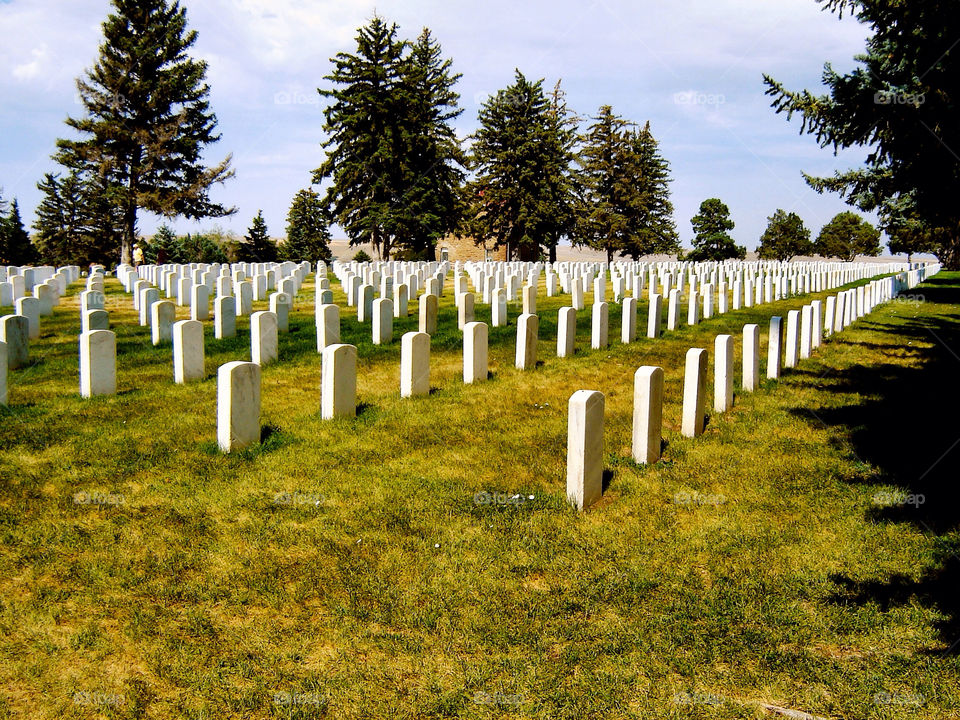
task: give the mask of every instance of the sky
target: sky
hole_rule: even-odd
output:
[[[790,88],[824,92],[821,79],[825,61],[842,73],[854,68],[868,33],[855,20],[823,12],[816,0],[540,0],[180,0],[198,37],[192,54],[207,61],[211,104],[222,140],[206,149],[207,161],[215,162],[232,153],[236,177],[213,191],[213,199],[239,211],[228,218],[171,222],[178,232],[192,232],[216,226],[242,235],[261,208],[272,236],[283,236],[287,210],[296,191],[310,185],[311,171],[323,161],[323,99],[317,94],[337,52],[354,52],[356,31],[375,14],[398,24],[401,36],[412,40],[428,26],[461,77],[458,85],[463,111],[455,126],[464,139],[476,129],[478,110],[487,97],[512,83],[516,69],[550,87],[561,79],[570,108],[588,119],[604,103],[627,120],[648,122],[671,171],[676,225],[684,246],[691,246],[691,219],[704,199],[717,196],[730,206],[736,242],[754,250],[771,214],[779,208],[798,213],[814,236],[836,213],[849,209],[837,195],[818,195],[805,184],[801,172],[826,176],[861,164],[867,153],[861,148],[835,154],[800,132],[800,121],[773,112],[761,77],[767,72]],[[110,0],[0,0],[0,187],[6,200],[18,197],[25,222],[32,223],[40,195],[35,186],[45,173],[58,169],[51,159],[57,137],[70,136],[64,118],[83,114],[74,83],[96,60]],[[143,213],[138,228],[149,235],[163,220]]]

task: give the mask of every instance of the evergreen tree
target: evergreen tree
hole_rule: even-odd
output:
[[[164,224],[159,227],[148,243],[141,241],[144,246],[144,262],[152,264],[182,263],[187,262],[182,241],[168,225]]]
[[[744,259],[746,255],[745,247],[736,245],[728,231],[734,228],[735,224],[731,218],[728,206],[717,198],[708,198],[701,203],[698,214],[690,220],[694,230],[693,249],[685,258],[689,261],[721,261],[729,259]]]
[[[865,53],[855,57],[860,66],[841,76],[827,63],[822,77],[829,95],[790,91],[769,76],[764,76],[775,111],[802,115],[801,133],[814,134],[820,146],[836,150],[859,146],[870,148],[865,167],[838,173],[828,178],[806,176],[807,182],[818,191],[837,192],[865,211],[879,210],[884,226],[903,225],[902,216],[912,217],[939,240],[934,243],[948,267],[960,268],[960,206],[955,200],[960,194],[960,166],[954,153],[960,146],[960,105],[955,101],[960,93],[960,55],[954,46],[960,34],[960,4],[949,2],[881,0],[818,0],[825,8],[842,15],[845,11],[870,30]]]
[[[571,141],[560,135],[562,124],[543,91],[541,80],[531,84],[518,69],[514,84],[488,100],[479,112],[480,128],[475,132],[470,160],[476,176],[468,186],[468,195],[472,202],[467,228],[476,238],[493,240],[495,247],[506,247],[508,259],[537,260],[553,240],[572,230],[573,224],[571,183],[569,179],[574,155]]]
[[[329,247],[330,235],[322,201],[318,193],[309,188],[298,191],[293,200],[287,216],[287,237],[280,249],[283,259],[298,262],[306,260],[312,263],[319,261],[327,262],[332,259],[332,253]]]
[[[59,174],[47,173],[37,186],[44,196],[36,210],[37,218],[33,226],[35,232],[34,241],[44,262],[55,265],[73,264],[83,266],[98,262],[108,267],[116,263],[121,246],[123,218],[123,212],[109,201],[105,189],[95,176],[86,176],[74,171],[61,178]]]
[[[461,188],[463,182],[465,158],[452,123],[463,111],[458,107],[459,97],[453,88],[461,76],[452,72],[452,60],[443,60],[441,48],[426,28],[410,47],[409,53],[401,67],[400,91],[405,111],[400,131],[404,148],[399,159],[403,161],[402,201],[397,209],[399,217],[396,243],[404,248],[408,257],[434,261],[436,244],[459,227],[464,210]]]
[[[405,43],[397,38],[397,27],[376,16],[357,33],[357,54],[338,53],[332,60],[336,69],[324,78],[335,86],[332,90],[318,90],[319,94],[331,101],[324,111],[325,118],[324,131],[328,136],[323,145],[327,153],[325,161],[314,173],[313,182],[319,184],[328,178],[332,181],[324,199],[333,219],[344,229],[353,245],[369,241],[381,258],[388,259],[398,236],[404,234],[403,209],[406,167],[403,151],[406,139],[402,128],[405,111],[405,95],[402,91]]]
[[[216,118],[208,106],[209,87],[205,82],[207,63],[189,58],[187,52],[196,41],[196,32],[187,30],[186,13],[177,0],[111,0],[114,10],[103,24],[104,40],[97,63],[76,83],[86,115],[81,118],[67,118],[67,125],[79,133],[83,140],[58,140],[57,162],[98,177],[111,203],[124,211],[121,262],[129,263],[135,240],[138,210],[145,209],[168,217],[181,216],[195,218],[223,216],[234,211],[209,200],[210,187],[232,177],[229,157],[209,169],[202,164],[203,148],[221,139],[215,132]]]
[[[278,258],[278,250],[276,244],[270,239],[261,209],[254,219],[240,247],[241,262],[275,262]]]
[[[0,260],[0,264],[21,266],[35,264],[39,259],[36,249],[31,242],[29,234],[24,227],[16,197],[10,204],[10,210],[8,216],[0,218]]]
[[[202,232],[194,234],[188,234],[180,240],[183,250],[184,262],[191,263],[227,263],[227,254],[221,245],[209,234]]]
[[[659,143],[654,139],[648,121],[643,128],[632,133],[632,152],[636,155],[638,164],[637,181],[641,188],[641,209],[637,236],[633,244],[626,247],[625,252],[635,260],[644,255],[655,254],[679,254],[681,250],[679,238],[673,218],[673,207],[670,197],[669,183],[671,182],[668,162],[659,154]]]
[[[812,254],[814,248],[810,238],[810,231],[804,225],[802,220],[797,214],[779,209],[768,220],[768,225],[761,238],[758,254],[761,259],[772,259],[780,261],[788,261],[797,256]]]
[[[839,213],[823,227],[814,244],[816,252],[823,257],[836,257],[845,262],[853,262],[858,255],[875,256],[880,255],[880,232],[871,224],[855,213],[847,211]]]

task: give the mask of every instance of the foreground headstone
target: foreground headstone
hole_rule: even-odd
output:
[[[734,357],[733,339],[731,335],[723,334],[715,337],[714,374],[714,412],[721,413],[730,410],[733,405],[733,371]]]
[[[800,345],[800,312],[796,310],[792,310],[788,312],[786,335],[786,343],[784,359],[784,367],[789,368],[797,367]]]
[[[431,335],[436,334],[438,307],[438,299],[437,295],[425,294],[420,296],[418,305],[419,315],[419,323],[418,328],[419,332],[424,332]]]
[[[218,370],[218,443],[220,450],[227,453],[243,449],[260,441],[260,418],[261,368],[256,363],[250,362],[234,361],[222,365]]]
[[[775,316],[770,318],[768,340],[767,375],[767,379],[779,379],[781,374],[782,364],[782,317]]]
[[[487,380],[488,372],[488,326],[480,321],[466,324],[464,329],[463,346],[463,371],[464,383],[470,384]]]
[[[558,318],[557,355],[560,358],[573,357],[575,349],[576,319],[576,310],[572,307],[563,307],[559,309]]]
[[[748,324],[743,327],[742,354],[742,389],[747,392],[752,392],[756,390],[759,383],[760,342],[759,324]]]
[[[578,510],[584,510],[602,497],[603,453],[604,395],[599,391],[579,390],[571,396],[568,406],[567,487],[567,500]]]
[[[80,393],[82,397],[88,398],[100,395],[113,395],[116,391],[116,338],[113,332],[106,330],[94,330],[80,334]]]
[[[155,346],[163,343],[172,341],[172,326],[175,320],[176,310],[175,304],[169,300],[161,300],[154,303],[150,308],[151,316],[151,326],[152,342]]]
[[[332,304],[323,304],[317,307],[315,317],[317,337],[317,351],[321,352],[327,347],[340,343],[340,319],[339,306]]]
[[[377,345],[390,344],[393,340],[393,301],[388,298],[380,298],[373,301],[372,318],[372,342]]]
[[[634,397],[632,451],[633,458],[638,464],[655,464],[661,457],[662,433],[662,416],[664,377],[662,367],[645,366],[638,369],[634,376]]]
[[[205,356],[203,323],[198,320],[184,320],[174,323],[172,335],[173,342],[174,378],[175,384],[184,384],[192,381],[205,379]]]
[[[592,322],[591,345],[592,349],[599,349],[606,348],[609,343],[609,307],[607,303],[602,301],[593,303],[592,312]]]
[[[409,332],[403,335],[401,339],[401,397],[408,397],[428,394],[430,378],[430,337],[427,333]]]
[[[356,416],[356,381],[357,347],[347,344],[335,344],[324,349],[322,354],[321,383],[321,417],[326,420]]]
[[[628,344],[636,341],[637,331],[637,299],[634,297],[625,297],[621,303],[622,307],[621,328],[621,340],[623,344]]]
[[[278,343],[277,318],[274,313],[266,311],[259,311],[252,314],[250,319],[251,339],[251,350],[252,362],[264,366],[276,361],[278,357]]]
[[[518,317],[517,326],[517,339],[515,359],[515,365],[518,370],[535,369],[537,358],[538,330],[539,325],[537,316],[530,314],[522,314]]]
[[[0,406],[6,406],[8,403],[8,359],[7,344],[4,342],[0,342]]]
[[[682,424],[681,434],[686,437],[695,438],[703,433],[705,422],[705,391],[707,372],[707,353],[705,349],[691,348],[686,355],[683,395]]]
[[[215,298],[215,317],[214,321],[215,337],[217,339],[231,338],[236,336],[236,301],[232,296],[226,295]]]
[[[27,364],[29,360],[29,319],[20,315],[7,315],[0,318],[0,342],[5,343],[7,350],[7,362],[9,370],[19,369]]]

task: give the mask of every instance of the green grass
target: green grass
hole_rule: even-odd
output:
[[[469,387],[461,384],[461,338],[448,288],[431,348],[431,395],[399,399],[399,336],[417,326],[416,309],[395,324],[396,343],[378,348],[350,310],[342,306],[342,340],[357,345],[361,410],[355,420],[322,421],[319,416],[320,365],[313,327],[311,282],[306,285],[280,345],[280,362],[263,371],[263,445],[229,457],[216,451],[216,366],[249,357],[248,321],[238,320],[239,338],[218,342],[206,323],[207,380],[175,387],[169,346],[154,349],[116,280],[107,281],[108,307],[118,340],[118,396],[83,401],[77,382],[78,284],[44,326],[30,366],[10,373],[10,407],[0,410],[0,717],[215,718],[532,717],[541,718],[763,718],[762,702],[835,718],[942,718],[960,714],[960,625],[955,412],[960,397],[960,273],[942,273],[914,291],[926,301],[888,303],[821,347],[812,358],[751,394],[738,393],[733,411],[710,417],[705,435],[693,441],[679,435],[684,352],[726,332],[738,337],[744,323],[761,322],[764,359],[768,318],[827,293],[744,309],[625,347],[619,343],[620,309],[610,303],[611,348],[591,352],[589,310],[579,313],[576,357],[555,358],[557,309],[570,299],[538,297],[541,366],[525,373],[513,369],[516,304],[508,328],[490,328],[492,380]],[[579,515],[565,504],[566,406],[571,393],[592,388],[606,393],[607,490],[598,505]],[[629,459],[633,372],[644,363],[662,365],[666,374],[665,457],[652,468]],[[878,505],[897,493],[924,496],[924,504]],[[489,322],[489,306],[478,305],[477,319]]]

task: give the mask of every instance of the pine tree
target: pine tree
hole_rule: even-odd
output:
[[[860,65],[847,74],[839,74],[827,63],[822,78],[829,95],[790,91],[768,75],[765,80],[776,111],[802,116],[801,133],[813,134],[821,147],[836,150],[861,146],[869,149],[865,167],[842,172],[827,178],[806,176],[807,182],[819,192],[836,192],[864,211],[878,210],[885,228],[904,225],[903,216],[920,223],[948,267],[960,267],[960,207],[955,199],[960,195],[960,168],[955,153],[960,144],[960,105],[955,101],[960,93],[960,55],[955,46],[960,33],[960,4],[949,2],[903,2],[891,0],[817,0],[826,8],[842,16],[845,11],[869,30],[865,52],[855,58]]]
[[[648,121],[643,128],[632,133],[632,153],[636,156],[638,165],[636,172],[637,181],[641,189],[641,211],[638,219],[639,227],[632,244],[623,251],[635,260],[644,255],[657,254],[680,254],[680,242],[673,216],[674,211],[670,196],[670,179],[669,163],[660,155],[658,143],[653,136]]]
[[[73,264],[83,266],[98,262],[108,267],[115,264],[119,255],[122,237],[123,212],[109,201],[106,190],[96,177],[85,177],[77,172],[70,172],[61,179],[59,174],[47,173],[37,186],[44,196],[36,210],[34,242],[44,262],[56,265]]]
[[[708,198],[701,203],[698,214],[690,220],[694,230],[693,249],[685,258],[691,261],[721,261],[729,259],[744,259],[746,255],[745,247],[736,245],[728,231],[734,228],[735,224],[731,218],[728,206],[717,198]]]
[[[357,50],[356,54],[338,53],[332,60],[336,69],[324,79],[334,84],[334,89],[317,91],[331,102],[324,111],[325,118],[324,131],[328,136],[323,145],[327,155],[323,164],[314,172],[313,182],[319,184],[328,179],[332,181],[324,200],[333,219],[344,229],[353,245],[370,242],[381,258],[389,259],[395,241],[404,230],[401,216],[406,166],[403,154],[405,138],[402,128],[405,106],[402,90],[405,43],[397,38],[397,27],[376,16],[357,35]]]
[[[876,256],[880,254],[880,232],[871,224],[855,213],[847,211],[839,213],[823,227],[814,244],[816,252],[823,257],[836,257],[846,262],[853,262],[858,255]]]
[[[322,201],[318,193],[311,189],[303,189],[298,192],[293,200],[287,216],[287,238],[279,250],[283,259],[296,262],[307,261],[314,263],[320,261],[327,262],[332,259],[332,253],[329,247],[330,235]]]
[[[30,236],[23,224],[19,209],[18,201],[15,197],[10,204],[9,214],[3,219],[2,242],[0,246],[0,264],[13,265],[31,265],[36,263],[39,257],[35,247],[31,242]]]
[[[434,260],[436,244],[459,227],[465,209],[461,189],[464,178],[465,158],[452,123],[463,112],[458,106],[459,96],[453,88],[462,75],[452,73],[452,60],[443,59],[441,48],[426,28],[411,46],[402,65],[399,90],[405,109],[400,130],[404,143],[401,159],[406,166],[403,171],[403,200],[397,209],[399,217],[396,243],[402,246],[410,258]]]
[[[574,157],[572,145],[561,133],[562,126],[552,105],[544,94],[541,80],[531,84],[518,69],[513,86],[499,92],[484,104],[479,113],[480,128],[475,132],[470,161],[476,175],[466,190],[472,203],[466,228],[474,237],[493,240],[495,247],[506,247],[508,259],[537,260],[555,239],[572,230],[572,188],[569,178]]]
[[[165,224],[158,227],[150,242],[144,242],[144,259],[146,263],[155,264],[182,263],[187,262],[183,244],[171,227]]]
[[[248,262],[275,262],[278,258],[278,250],[276,244],[270,239],[265,221],[260,209],[240,246],[241,261]]]
[[[57,160],[69,169],[81,168],[100,179],[112,204],[123,210],[122,262],[129,262],[135,240],[138,210],[144,209],[169,217],[218,217],[234,212],[210,200],[210,187],[234,176],[229,167],[230,157],[208,169],[201,161],[205,147],[221,139],[215,132],[216,118],[208,106],[209,87],[205,82],[207,63],[189,58],[187,52],[196,41],[196,32],[187,30],[186,12],[176,0],[111,0],[114,10],[103,24],[104,40],[97,63],[76,83],[86,115],[81,118],[67,118],[67,125],[81,134],[82,140],[59,139]]]
[[[810,230],[805,227],[802,220],[797,214],[779,209],[768,220],[768,225],[761,238],[758,254],[761,259],[772,259],[780,261],[788,261],[797,256],[812,254],[814,249],[810,237]]]

